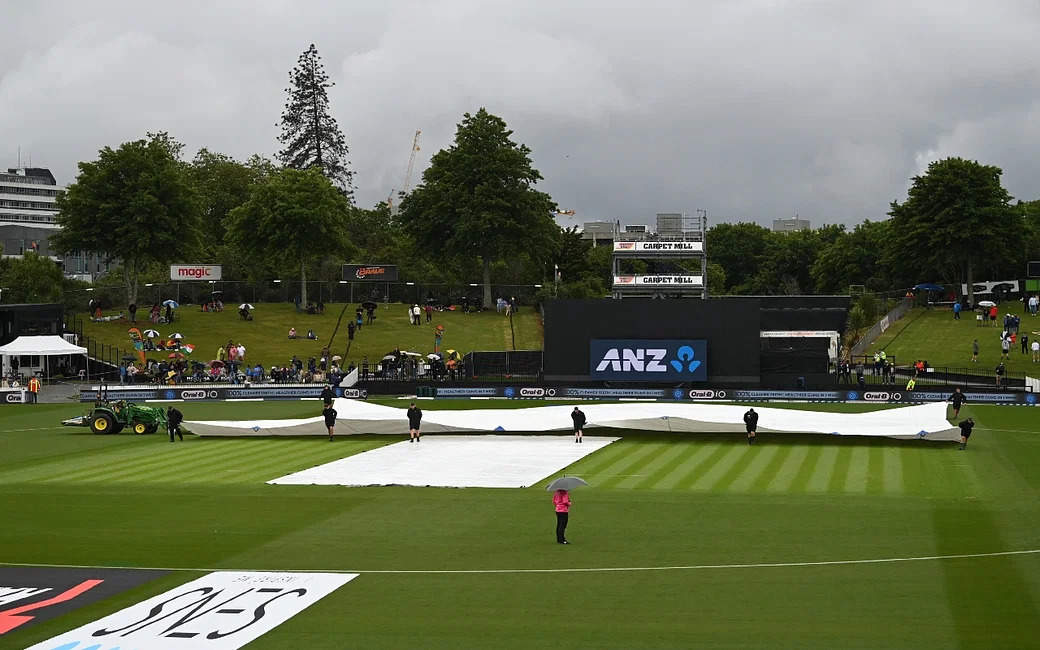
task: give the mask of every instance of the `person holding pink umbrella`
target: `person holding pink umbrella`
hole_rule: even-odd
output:
[[[577,477],[561,477],[551,482],[546,489],[553,492],[553,503],[556,514],[557,522],[556,530],[557,544],[568,544],[565,534],[569,518],[569,510],[571,502],[568,490],[583,485],[588,485],[585,481]]]

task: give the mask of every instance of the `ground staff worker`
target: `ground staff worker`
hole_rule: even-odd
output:
[[[183,441],[183,436],[179,426],[183,419],[183,414],[177,409],[173,407],[168,407],[167,412],[167,421],[169,437],[172,444],[175,441],[174,436],[178,436],[181,441]]]
[[[973,419],[969,417],[958,425],[961,430],[961,436],[959,450],[965,450],[967,442],[971,435],[975,423]]]
[[[41,385],[39,379],[34,376],[28,382],[29,401],[34,404],[37,403],[39,393]]]
[[[333,441],[334,429],[337,417],[337,412],[331,405],[331,403],[325,403],[322,413],[328,431],[329,441]]]
[[[583,429],[586,422],[586,416],[576,405],[571,414],[573,424],[573,428],[575,436],[575,443],[582,443]]]
[[[410,442],[419,442],[421,437],[420,428],[422,412],[413,401],[407,411],[407,416],[409,423]]]
[[[962,405],[966,399],[960,388],[956,388],[954,392],[949,399],[952,403],[953,411],[953,417],[957,418]]]
[[[752,407],[744,414],[743,419],[746,426],[747,436],[749,445],[754,444],[755,438],[757,431],[757,424],[759,415]]]

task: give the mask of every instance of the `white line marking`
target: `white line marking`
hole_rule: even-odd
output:
[[[112,565],[86,565],[0,562],[0,566],[84,569],[132,569],[176,572],[257,571],[286,571],[312,573],[402,574],[505,574],[560,573],[634,572],[724,569],[771,568],[852,565],[982,558],[1034,554],[1040,553],[1039,549],[1033,549],[982,553],[842,560],[735,564],[654,566],[642,567],[598,567],[542,569],[435,569],[400,570],[389,569],[377,570],[349,569],[254,569],[209,567],[205,568],[173,567],[151,567]]]

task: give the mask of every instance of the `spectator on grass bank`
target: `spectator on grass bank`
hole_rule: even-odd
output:
[[[1001,359],[1005,360],[1009,358],[1009,353],[1011,342],[1011,336],[1005,332],[1001,336]]]
[[[996,388],[1000,389],[1006,387],[1005,383],[1004,378],[1006,371],[1006,366],[1002,360],[995,368],[995,382]]]
[[[757,431],[757,426],[759,415],[752,407],[744,414],[743,418],[746,428],[748,443],[750,445],[754,444]]]
[[[295,340],[297,337],[297,333],[295,327],[291,327],[288,333],[288,338],[291,340]]]
[[[971,435],[974,424],[975,424],[973,418],[967,418],[958,425],[961,430],[961,434],[959,450],[965,450],[967,442]]]
[[[370,305],[366,308],[367,324],[372,325],[376,317],[375,312],[375,307]]]
[[[954,302],[953,307],[953,314],[955,320],[960,320],[961,306],[960,301]]]
[[[360,332],[362,328],[363,324],[363,316],[362,307],[360,306],[356,308],[355,317],[355,323],[357,331]]]
[[[962,405],[966,398],[958,386],[948,400],[952,402],[953,412],[953,417],[957,418]]]
[[[565,532],[568,524],[569,514],[569,510],[571,503],[568,491],[561,489],[555,492],[553,496],[553,503],[557,521],[556,531],[557,543],[562,544],[569,544],[565,536]]]
[[[1032,362],[1035,363],[1040,362],[1040,340],[1034,338],[1031,344],[1032,358]]]
[[[131,323],[136,323],[136,315],[137,307],[136,303],[131,302],[128,306],[129,319]]]
[[[972,355],[971,362],[976,363],[978,362],[979,344],[977,338],[973,340],[972,349]]]
[[[424,308],[426,319],[427,324],[431,323],[432,319],[433,309],[432,305],[426,304]]]
[[[998,315],[998,310],[995,305],[989,308],[989,314],[990,326],[995,325],[996,320]]]
[[[422,416],[422,412],[413,401],[407,411],[407,416],[409,424],[409,432],[410,438],[409,442],[419,442],[421,438],[420,428]]]
[[[1026,333],[1020,336],[1021,354],[1027,354],[1029,337]]]
[[[574,435],[575,433],[575,443],[582,443],[583,429],[586,422],[586,416],[576,405],[571,413]]]

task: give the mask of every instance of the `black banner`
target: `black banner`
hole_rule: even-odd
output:
[[[321,383],[306,386],[269,384],[251,385],[233,385],[223,384],[183,386],[166,386],[143,388],[134,388],[110,387],[107,392],[107,398],[111,401],[123,400],[130,401],[217,401],[232,400],[285,400],[319,398],[324,387]],[[355,388],[342,388],[337,386],[332,389],[338,397],[364,399],[368,396],[367,390]],[[80,402],[93,402],[97,395],[97,389],[80,389]]]
[[[384,265],[380,264],[368,265],[361,265],[347,264],[343,266],[343,280],[348,281],[373,281],[398,282],[398,267],[395,265]]]
[[[166,571],[155,570],[33,567],[0,567],[0,638],[35,623],[57,617],[85,605],[96,602],[166,574]]]

